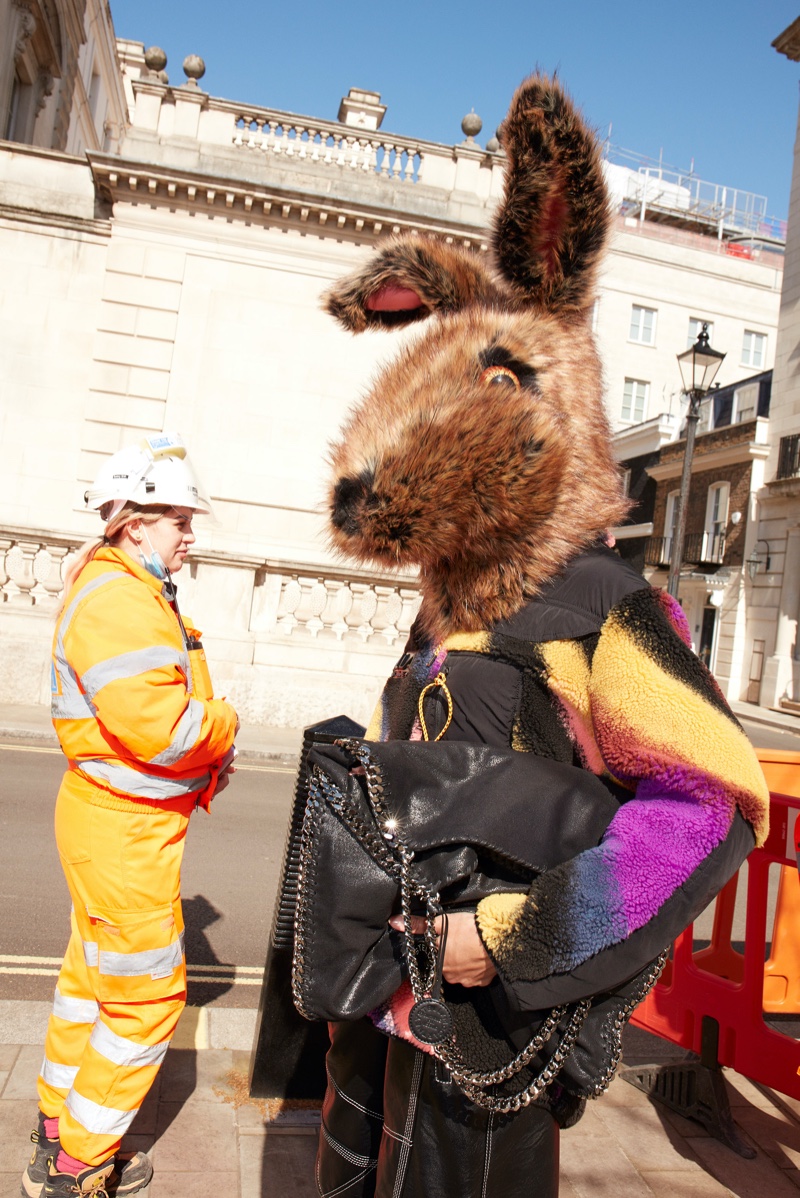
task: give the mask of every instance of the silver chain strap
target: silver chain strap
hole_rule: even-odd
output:
[[[367,746],[362,741],[349,738],[336,741],[337,745],[357,758],[365,773],[367,797],[383,837],[369,833],[369,841],[362,841],[370,852],[380,844],[381,857],[388,855],[394,867],[387,870],[399,879],[407,966],[414,1000],[418,1002],[429,996],[434,983],[438,951],[434,921],[441,912],[438,894],[433,894],[416,882],[411,871],[415,855],[399,842],[397,821],[384,804],[385,786],[380,767]],[[511,1079],[521,1072],[548,1042],[567,1013],[568,1007],[563,1005],[552,1010],[527,1045],[500,1069],[492,1071],[473,1070],[465,1062],[455,1042],[431,1045],[432,1052],[448,1069],[453,1078],[468,1097],[482,1108],[501,1114],[515,1112],[537,1100],[556,1077],[572,1050],[591,1006],[591,1000],[585,999],[575,1005],[560,1041],[551,1058],[528,1084],[516,1094],[503,1098],[485,1091]],[[427,966],[424,978],[420,971],[412,924],[411,904],[414,897],[425,900],[426,924],[423,943]],[[362,820],[352,829],[360,839],[362,831],[369,832]],[[600,1091],[605,1090],[613,1074],[613,1068]]]

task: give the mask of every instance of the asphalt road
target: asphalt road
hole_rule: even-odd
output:
[[[261,765],[240,764],[228,790],[214,803],[210,817],[200,812],[193,817],[187,838],[182,884],[190,1003],[248,1007],[257,1006],[294,782],[294,771]],[[0,745],[0,998],[50,999],[69,931],[69,898],[54,843],[52,810],[65,762],[59,750],[45,746]],[[800,735],[745,721],[745,729],[756,746],[800,752]],[[697,938],[709,935],[702,918],[694,927]]]

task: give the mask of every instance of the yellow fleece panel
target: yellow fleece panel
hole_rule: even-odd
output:
[[[382,735],[383,702],[381,701],[374,710],[371,718],[365,732],[364,739],[368,741],[380,742]]]
[[[489,651],[490,638],[488,632],[460,632],[454,633],[447,637],[443,643],[446,651],[455,651],[485,653]]]
[[[476,920],[485,945],[490,953],[495,954],[500,951],[511,935],[528,897],[524,894],[499,893],[483,899],[478,905],[476,912]]]
[[[599,774],[606,772],[606,767],[596,742],[593,729],[589,693],[590,667],[584,651],[575,640],[543,643],[541,649],[548,671],[547,683],[549,688],[562,703],[569,718],[572,732],[583,755],[586,766],[593,772]]]
[[[614,738],[608,735],[616,726],[619,731],[617,761],[608,763],[611,770],[632,764],[645,746],[652,746],[658,755],[694,765],[731,787],[734,792],[744,790],[752,793],[763,816],[756,830],[758,844],[763,844],[767,832],[770,793],[753,749],[744,733],[724,714],[679,679],[664,670],[640,647],[628,632],[613,621],[608,621],[599,641],[593,660],[590,690],[595,726],[603,730],[601,740],[611,744]],[[744,812],[747,818],[752,820],[753,812]]]

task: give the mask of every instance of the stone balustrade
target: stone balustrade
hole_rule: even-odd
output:
[[[423,177],[424,149],[421,143],[373,134],[369,136],[336,124],[326,124],[316,121],[312,126],[300,118],[293,118],[280,114],[249,110],[234,115],[234,130],[232,139],[234,146],[260,152],[269,158],[283,157],[284,161],[309,162],[348,170],[376,173],[384,178],[406,182],[421,182]]]
[[[62,579],[67,560],[79,543],[79,539],[32,530],[0,528],[0,602],[15,608],[43,608],[52,613],[62,592]]]
[[[416,588],[378,579],[334,578],[304,573],[283,574],[275,628],[282,635],[341,640],[348,639],[391,646],[404,643],[419,606],[419,596]]]
[[[419,594],[413,579],[300,564],[240,557],[219,551],[203,550],[189,555],[187,577],[181,576],[180,584],[194,606],[194,592],[202,593],[207,586],[212,599],[205,604],[213,608],[213,596],[220,573],[235,571],[236,590],[241,592],[242,608],[251,614],[240,633],[286,639],[345,641],[389,647],[404,643],[419,606]],[[0,527],[0,604],[16,609],[37,609],[52,616],[62,592],[64,572],[79,543],[78,538],[35,530]],[[224,626],[230,621],[221,601],[212,613],[212,625]],[[198,580],[198,570],[203,569],[203,578]]]
[[[134,160],[141,154],[153,159],[153,135],[158,137],[163,157],[171,140],[179,137],[186,163],[190,140],[199,144],[206,154],[244,156],[236,174],[251,175],[259,163],[269,163],[271,174],[292,169],[319,171],[338,170],[356,179],[422,185],[462,197],[470,212],[492,207],[502,193],[505,155],[484,149],[471,138],[453,145],[428,142],[374,130],[238,103],[208,95],[195,87],[170,87],[148,78],[134,81],[135,109],[130,134],[122,148],[122,155]]]

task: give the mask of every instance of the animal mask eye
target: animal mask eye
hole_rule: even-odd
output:
[[[520,390],[521,386],[519,378],[511,369],[506,366],[500,365],[492,365],[485,368],[481,374],[480,378],[480,382],[495,385],[506,385],[510,384],[516,390]]]

